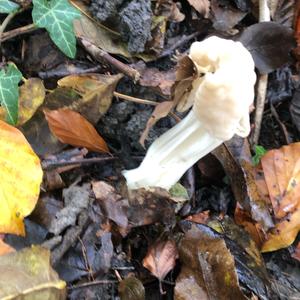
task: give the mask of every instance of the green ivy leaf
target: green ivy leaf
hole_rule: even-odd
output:
[[[252,158],[252,161],[254,165],[258,165],[261,159],[261,158],[267,151],[263,146],[257,145],[255,147],[255,154]]]
[[[6,112],[6,121],[14,126],[17,122],[18,116],[18,105],[19,91],[18,84],[22,78],[22,74],[17,68],[14,64],[8,64],[7,68],[0,70],[0,101],[1,105],[5,108]]]
[[[7,0],[0,0],[0,13],[8,13],[8,14],[18,9],[19,7],[19,5],[11,1]]]
[[[33,8],[32,15],[33,21],[35,25],[41,28],[45,28],[49,33],[52,40],[62,52],[71,58],[74,58],[76,53],[76,40],[73,28],[73,20],[81,16],[80,12],[74,7],[66,0],[53,0],[49,1],[45,0],[33,0]]]

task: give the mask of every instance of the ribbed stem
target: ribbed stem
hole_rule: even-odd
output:
[[[201,158],[220,145],[224,141],[212,137],[203,127],[191,109],[187,116],[180,122],[161,136],[150,146],[144,159],[140,166],[135,169],[122,172],[127,181],[127,185],[129,189],[135,189],[143,187],[149,187],[154,186],[168,189],[177,182],[188,169]]]

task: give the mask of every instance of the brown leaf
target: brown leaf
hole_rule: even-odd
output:
[[[68,109],[51,110],[44,110],[44,113],[49,125],[51,131],[61,142],[69,144],[74,146],[85,147],[92,151],[110,153],[106,143],[103,139],[97,132],[93,126],[83,117],[78,113]]]
[[[200,224],[207,224],[207,222],[209,218],[209,210],[206,210],[208,211],[204,211],[193,215],[188,216],[186,219],[192,222]]]
[[[131,276],[126,278],[119,283],[119,285],[118,289],[121,300],[144,300],[145,298],[145,289],[141,281],[135,277]]]
[[[171,240],[165,241],[159,241],[150,247],[146,256],[143,260],[143,266],[149,270],[152,274],[160,280],[163,280],[168,273],[174,268],[178,254],[175,241]]]
[[[279,219],[285,216],[289,213],[292,212],[298,207],[300,208],[300,143],[296,143],[284,146],[282,148],[269,151],[262,157],[261,162],[270,197],[275,215],[275,217]]]
[[[169,21],[176,22],[180,22],[184,20],[185,16],[183,13],[181,13],[177,3],[173,2],[173,0],[160,0],[156,2],[155,14],[157,15],[161,15],[166,17]]]
[[[123,228],[127,228],[128,224],[127,209],[126,203],[124,203],[122,196],[118,194],[116,190],[110,185],[103,181],[99,181],[95,182],[92,182],[92,188],[96,198],[106,217],[114,222],[119,226]]]
[[[218,299],[222,300],[229,299],[247,299],[240,290],[234,259],[227,247],[225,242],[222,237],[209,228],[204,227],[204,225],[198,225],[192,224],[179,244],[179,256],[182,264],[181,271],[176,280],[175,293],[175,299],[181,300],[200,299]]]
[[[173,107],[173,101],[166,101],[159,103],[155,108],[147,123],[146,127],[141,136],[139,141],[142,146],[144,147],[144,144],[147,137],[151,128],[154,126],[156,122],[162,118],[167,116]]]
[[[171,89],[173,85],[175,82],[175,72],[173,69],[166,71],[160,71],[156,68],[146,68],[146,69],[142,71],[141,77],[139,80],[139,84],[143,86],[152,87],[156,88],[162,95],[169,96],[171,95]]]
[[[209,0],[188,0],[189,4],[193,7],[194,7],[196,11],[197,11],[206,18],[208,18],[210,9],[210,4]]]

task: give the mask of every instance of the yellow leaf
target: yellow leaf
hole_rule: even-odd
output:
[[[10,233],[24,235],[25,233],[23,221],[24,217],[28,216],[34,208],[38,199],[43,174],[39,159],[33,151],[31,147],[21,132],[17,129],[0,120],[0,233]]]

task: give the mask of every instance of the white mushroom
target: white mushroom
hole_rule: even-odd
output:
[[[129,189],[155,186],[167,189],[173,186],[194,163],[224,142],[230,139],[236,134],[244,138],[250,133],[249,109],[254,99],[254,86],[256,78],[252,56],[244,46],[239,42],[223,39],[213,36],[201,42],[192,43],[189,56],[194,63],[198,70],[198,77],[193,81],[192,88],[187,102],[194,103],[192,109],[182,121],[162,135],[150,146],[142,163],[137,169],[123,171]]]

